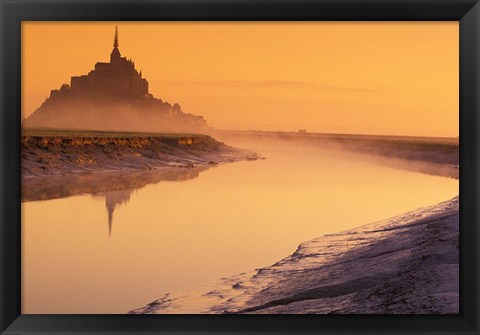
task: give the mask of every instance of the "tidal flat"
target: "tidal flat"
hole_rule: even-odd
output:
[[[205,166],[143,170],[130,170],[24,178],[23,219],[22,230],[26,241],[23,262],[24,313],[87,313],[349,313],[454,313],[458,307],[458,256],[458,180],[435,167],[447,166],[451,172],[459,169],[453,156],[443,162],[435,161],[427,173],[417,168],[415,160],[385,156],[295,140],[235,137],[214,135],[218,140],[260,155],[266,159]],[[431,163],[424,159],[421,166]]]

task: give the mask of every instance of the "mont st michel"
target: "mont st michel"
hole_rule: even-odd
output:
[[[135,67],[135,62],[120,55],[118,33],[116,27],[113,48],[108,63],[98,62],[93,70],[86,75],[71,77],[71,85],[63,84],[60,89],[51,91],[50,96],[39,108],[23,121],[22,144],[23,156],[22,173],[23,177],[68,175],[89,172],[147,169],[170,167],[192,167],[200,165],[211,165],[223,162],[259,158],[255,153],[230,147],[204,134],[208,129],[204,118],[183,112],[179,104],[171,104],[155,97],[148,91],[148,82]]]
[[[149,93],[149,85],[147,79],[142,77],[142,72],[137,71],[133,60],[120,56],[118,31],[116,28],[113,49],[110,55],[110,62],[96,62],[94,69],[85,75],[71,77],[70,85],[64,84],[58,89],[52,90],[48,99],[32,114],[24,120],[22,125],[25,129],[34,128],[49,128],[103,130],[151,132],[178,132],[203,133],[207,128],[207,124],[202,116],[197,116],[183,112],[178,103],[172,104],[165,102]]]
[[[22,131],[21,142],[22,260],[22,314],[459,314],[459,203],[458,78],[458,22],[129,22],[28,22],[22,22]]]

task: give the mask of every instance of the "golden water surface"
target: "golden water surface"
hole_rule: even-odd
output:
[[[185,175],[186,168],[168,178],[137,175],[109,178],[90,176],[86,187],[79,188],[77,180],[61,182],[61,187],[84,193],[50,200],[23,202],[22,245],[22,313],[125,313],[161,297],[168,292],[177,292],[206,286],[221,278],[269,265],[291,254],[301,242],[326,234],[348,229],[448,199],[458,194],[458,180],[402,170],[375,164],[362,156],[284,144],[263,145],[252,143],[250,147],[262,153],[267,159],[225,164]],[[50,190],[39,190],[42,199],[61,196]],[[135,178],[148,181],[128,183]]]

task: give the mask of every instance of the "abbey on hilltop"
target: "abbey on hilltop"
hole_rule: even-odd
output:
[[[149,92],[148,81],[142,77],[142,72],[135,69],[135,63],[130,59],[121,56],[119,49],[118,29],[116,27],[114,39],[113,49],[110,55],[110,62],[96,62],[94,69],[85,75],[71,77],[70,85],[66,84],[62,85],[60,89],[51,91],[50,96],[35,112],[23,121],[22,126],[26,128],[52,128],[130,131],[162,132],[169,131],[182,131],[199,132],[207,129],[206,123],[202,116],[197,116],[183,112],[179,104],[170,104],[154,97]]]
[[[76,76],[71,78],[70,90],[75,94],[81,95],[86,94],[105,94],[125,98],[142,98],[148,95],[148,84],[147,80],[142,78],[142,74],[136,71],[134,62],[121,56],[118,46],[118,31],[116,27],[114,42],[114,47],[111,53],[109,63],[100,62],[96,63],[95,68],[88,75]]]

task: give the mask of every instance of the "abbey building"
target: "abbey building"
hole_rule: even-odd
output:
[[[148,95],[148,83],[146,79],[142,78],[142,74],[136,71],[134,62],[121,56],[118,46],[118,31],[116,28],[114,42],[114,46],[110,56],[110,63],[100,62],[96,63],[95,68],[86,75],[72,77],[70,88],[73,94],[92,94],[94,95],[99,93],[126,98],[142,98]]]
[[[68,129],[103,130],[146,132],[179,132],[202,133],[208,128],[204,117],[183,112],[179,104],[171,104],[153,96],[149,91],[149,83],[136,68],[133,61],[121,56],[119,49],[118,31],[115,29],[114,43],[109,62],[99,62],[95,64],[94,69],[85,75],[71,77],[71,82],[51,91],[49,96],[41,106],[28,117],[22,121],[22,126],[26,128],[45,128]]]

